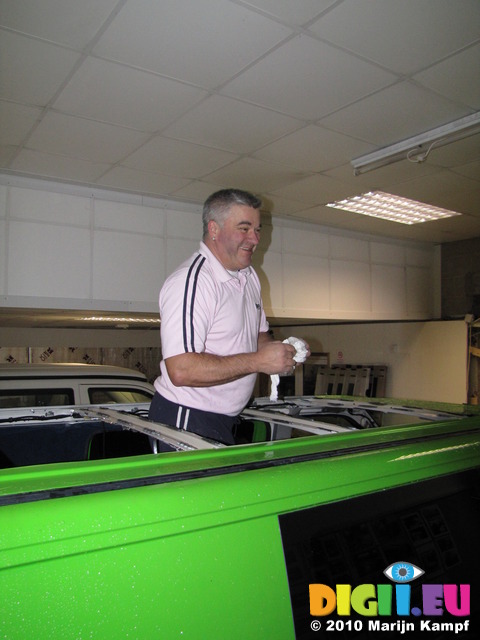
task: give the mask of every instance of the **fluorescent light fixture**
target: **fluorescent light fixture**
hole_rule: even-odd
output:
[[[426,160],[432,148],[445,145],[480,132],[480,112],[475,113],[434,129],[357,158],[351,161],[356,176],[392,163],[405,159],[415,163],[420,163]]]
[[[374,191],[335,202],[327,204],[326,206],[360,214],[409,225],[461,215],[460,213],[455,212],[443,209],[394,195],[378,191]]]
[[[136,317],[123,317],[101,316],[88,316],[81,318],[84,321],[98,322],[121,323],[131,323],[156,324],[160,324],[160,318]]]

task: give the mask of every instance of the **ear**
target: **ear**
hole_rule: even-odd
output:
[[[214,240],[217,234],[218,234],[219,226],[214,220],[210,220],[208,223],[208,232],[211,239]]]

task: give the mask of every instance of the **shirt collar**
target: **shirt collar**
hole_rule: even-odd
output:
[[[234,278],[235,278],[222,264],[210,250],[202,240],[200,243],[199,253],[207,258],[211,266],[214,271],[216,276],[220,281],[225,282]],[[251,271],[251,267],[250,266],[238,271],[248,277]]]

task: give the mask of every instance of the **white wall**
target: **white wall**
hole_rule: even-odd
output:
[[[329,351],[334,363],[340,351],[346,364],[384,364],[388,366],[387,395],[457,402],[466,402],[466,331],[464,322],[399,322],[428,320],[439,316],[439,250],[432,246],[370,237],[264,215],[261,246],[255,255],[255,265],[261,278],[267,315],[278,318],[366,321],[362,324],[324,325],[283,329],[285,335],[305,335],[315,351]],[[197,248],[202,230],[200,206],[70,185],[0,176],[0,316],[2,306],[158,313],[158,292],[167,274]],[[2,343],[8,346],[46,345],[42,330],[2,330]],[[84,332],[72,337],[59,331],[47,338],[63,345],[76,338],[75,344],[93,347],[97,338]],[[138,346],[158,345],[158,332],[138,332]],[[120,346],[135,337],[129,332],[107,338]],[[367,323],[373,320],[391,320],[396,322]]]
[[[295,326],[274,329],[275,337],[283,339],[291,335],[304,338],[309,342],[312,352],[329,352],[331,364],[374,365],[384,365],[388,366],[386,396],[390,397],[459,403],[467,403],[467,360],[468,326],[463,320],[449,321],[365,323],[312,326]]]
[[[263,224],[261,245],[255,255],[254,262],[262,281],[263,297],[267,315],[279,318],[307,318],[369,320],[430,319],[439,316],[439,269],[438,248],[431,245],[391,241],[332,229],[316,225],[278,218],[274,218],[271,224]]]
[[[158,292],[167,274],[197,248],[201,233],[201,208],[190,204],[42,181],[0,176],[0,306],[151,312],[157,312]],[[335,319],[427,319],[438,315],[439,272],[437,251],[434,246],[378,239],[284,219],[264,217],[261,249],[255,254],[255,264],[261,277],[267,314],[276,317]]]
[[[0,286],[1,306],[132,311],[157,311],[158,290],[167,273],[197,247],[201,231],[201,218],[197,208],[187,205],[179,206],[156,199],[151,202],[145,198],[112,192],[90,191],[84,188],[36,182],[33,188],[0,185]]]

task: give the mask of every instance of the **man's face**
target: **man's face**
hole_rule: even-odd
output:
[[[221,227],[217,224],[213,223],[215,241],[213,242],[215,255],[227,270],[238,270],[250,266],[253,254],[260,239],[260,214],[258,210],[245,205],[233,205],[230,210],[230,214]]]

